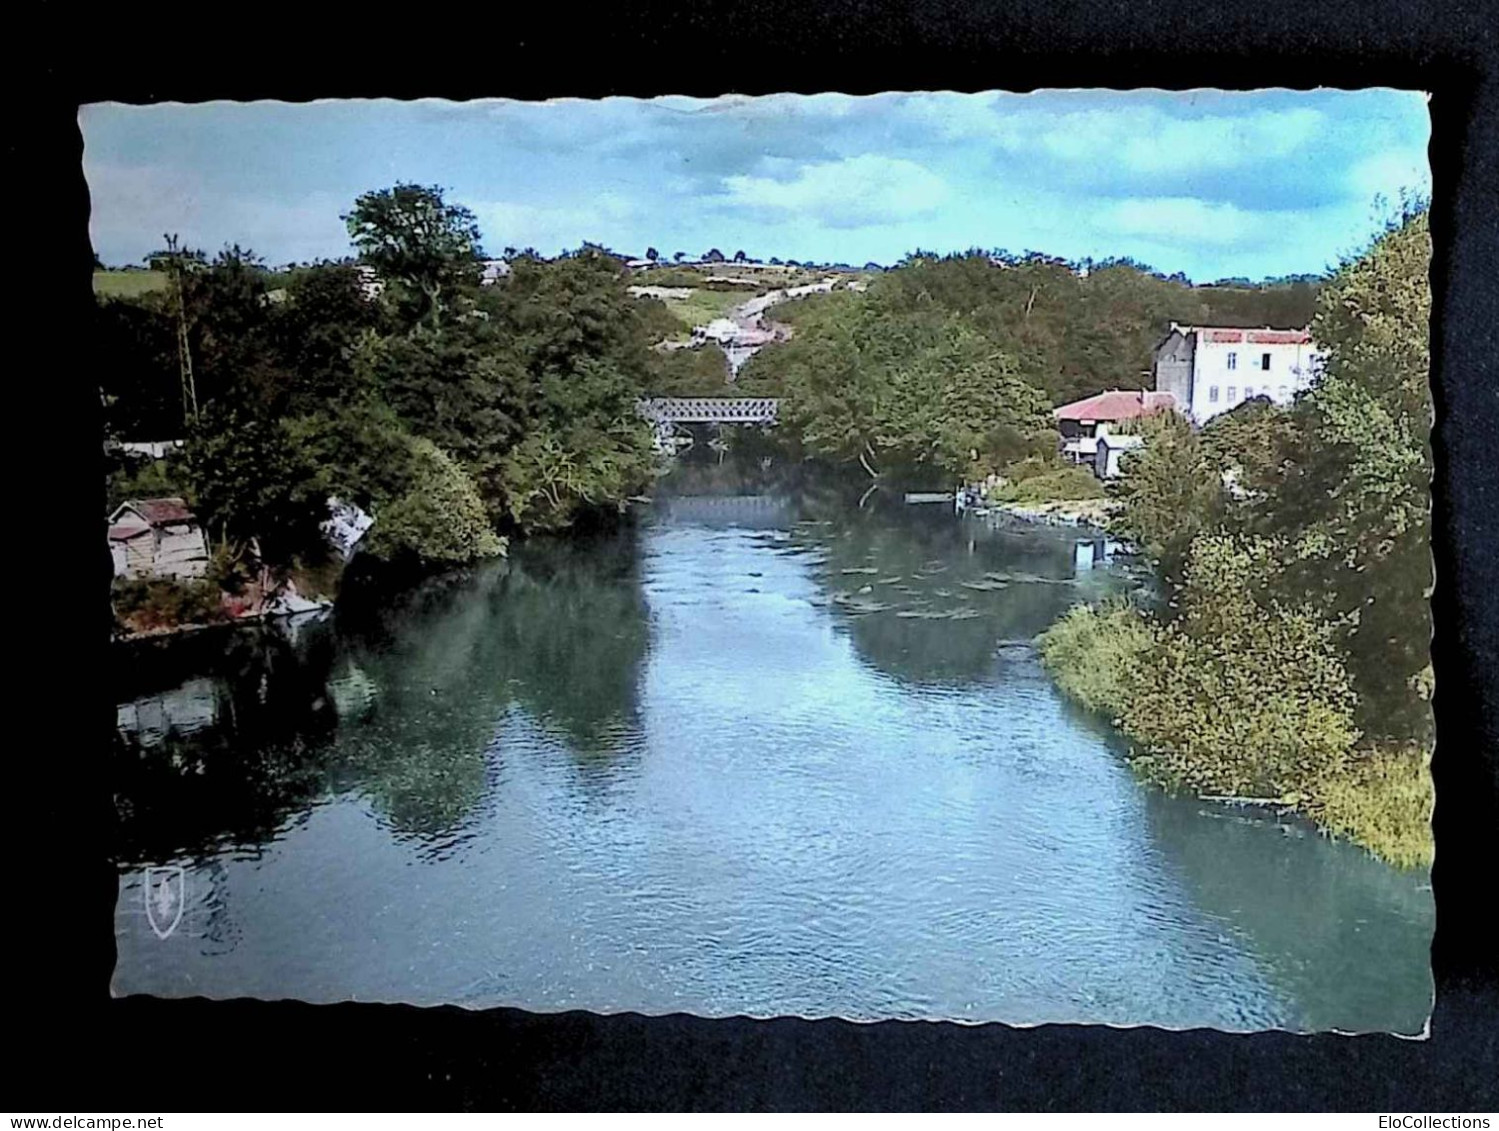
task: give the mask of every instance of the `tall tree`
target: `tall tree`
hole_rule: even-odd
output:
[[[447,202],[440,187],[400,183],[393,187],[363,194],[343,218],[363,261],[389,285],[395,283],[414,323],[438,327],[458,291],[477,285],[482,266],[479,229],[473,213],[465,207]]]
[[[1432,724],[1420,689],[1429,666],[1431,565],[1430,551],[1431,401],[1429,382],[1430,265],[1431,245],[1427,213],[1418,206],[1394,221],[1367,253],[1343,266],[1321,294],[1312,332],[1328,353],[1322,377],[1297,406],[1297,441],[1284,452],[1268,516],[1296,551],[1286,577],[1301,594],[1312,596],[1338,623],[1361,697],[1362,725],[1378,733],[1424,736]]]

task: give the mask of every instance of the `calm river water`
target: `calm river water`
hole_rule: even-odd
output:
[[[1433,910],[1427,874],[1397,871],[1297,824],[1164,794],[1134,781],[1109,730],[1065,704],[1040,668],[1032,639],[1070,605],[1130,583],[1074,533],[956,519],[949,509],[779,482],[768,472],[686,467],[673,474],[639,528],[606,539],[520,545],[507,563],[431,581],[377,608],[348,604],[323,624],[198,636],[118,653],[119,732],[114,761],[121,836],[115,993],[504,1005],[533,1009],[904,1018],[1420,1032],[1429,1009]],[[185,909],[175,930],[159,939],[145,915],[144,868],[183,866]]]

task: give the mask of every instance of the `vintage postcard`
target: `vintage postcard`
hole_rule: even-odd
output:
[[[551,101],[96,104],[82,109],[108,474],[97,544],[112,573],[117,995],[387,1002],[533,1010],[1424,1034],[1432,1001],[1429,345],[1428,103],[1420,92],[1370,91],[936,93]]]

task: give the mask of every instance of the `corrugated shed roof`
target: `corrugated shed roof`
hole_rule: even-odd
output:
[[[196,519],[183,498],[177,497],[138,500],[128,500],[118,509],[113,517],[118,518],[121,512],[127,509],[134,511],[153,527],[171,524],[194,523]]]
[[[1176,397],[1168,392],[1110,390],[1054,409],[1054,416],[1059,420],[1118,421],[1152,414],[1176,407]]]

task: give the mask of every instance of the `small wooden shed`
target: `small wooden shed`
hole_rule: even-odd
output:
[[[109,539],[116,577],[189,579],[206,576],[209,558],[206,537],[183,498],[127,500],[109,518]]]

